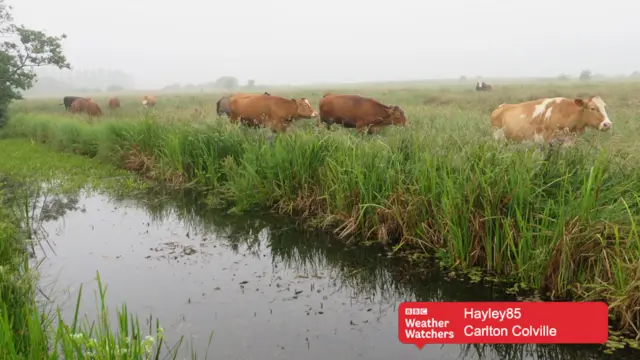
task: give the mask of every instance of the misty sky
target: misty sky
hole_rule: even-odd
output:
[[[445,1],[409,0],[377,1],[367,0],[267,0],[215,1],[193,0],[168,1],[154,0],[112,0],[105,2],[82,0],[6,0],[13,6],[16,23],[45,31],[51,35],[66,33],[65,50],[73,68],[96,68],[119,69],[132,74],[138,87],[162,87],[170,83],[203,83],[227,75],[237,76],[242,84],[251,79],[264,84],[406,80],[437,78],[512,76],[553,76],[563,73],[578,74],[582,68],[590,68],[594,73],[627,74],[640,69],[640,47],[639,2],[627,0],[539,0],[535,1],[505,0],[449,0]]]

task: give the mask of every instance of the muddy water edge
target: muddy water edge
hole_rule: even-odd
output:
[[[487,345],[483,346],[433,345],[420,350],[413,346],[401,344],[397,338],[397,307],[401,301],[480,301],[517,299],[501,286],[487,281],[472,282],[447,276],[435,264],[430,268],[412,269],[375,248],[351,247],[326,235],[299,230],[291,219],[254,214],[232,215],[208,208],[197,200],[203,197],[193,192],[167,192],[158,189],[140,194],[120,196],[73,193],[51,205],[44,204],[41,226],[51,247],[39,249],[41,285],[60,308],[65,321],[72,319],[79,286],[83,284],[85,294],[80,313],[95,319],[96,306],[88,295],[96,289],[96,270],[108,286],[107,307],[113,309],[126,302],[129,311],[143,319],[151,316],[159,318],[169,341],[183,335],[200,359],[207,355],[220,359],[390,359],[638,359],[638,353],[627,351],[605,355],[601,346]]]

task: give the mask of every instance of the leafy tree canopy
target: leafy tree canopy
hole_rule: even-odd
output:
[[[3,123],[7,108],[11,101],[22,97],[20,92],[31,88],[36,76],[34,69],[41,66],[53,65],[61,69],[65,68],[70,69],[70,65],[64,55],[61,41],[67,37],[63,34],[58,37],[48,35],[42,31],[30,29],[22,25],[13,24],[12,7],[6,4],[4,0],[0,0],[0,36],[3,40],[0,44],[0,125]]]

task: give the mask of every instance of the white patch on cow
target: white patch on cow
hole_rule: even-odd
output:
[[[548,122],[550,118],[552,113],[553,107],[552,107],[547,110],[544,118],[545,122]]]
[[[534,119],[539,116],[545,114],[548,105],[553,102],[557,103],[561,102],[564,98],[548,98],[544,100],[540,103],[541,104],[536,105],[534,111],[532,115],[532,119]]]
[[[498,141],[505,140],[505,137],[504,128],[494,129],[493,136],[494,140]]]
[[[538,144],[540,144],[544,143],[544,137],[542,135],[535,133],[533,139],[534,142]]]
[[[312,108],[312,106],[310,102],[309,103],[308,99],[305,99],[304,102],[305,103],[310,107]],[[311,115],[311,117],[313,117],[317,116],[317,112],[315,111],[313,111]]]
[[[599,110],[602,114],[604,118],[603,122],[601,122],[599,126],[599,130],[604,130],[602,129],[608,128],[608,129],[612,127],[612,123],[610,120],[606,111],[606,104],[598,95],[591,100],[595,103]]]
[[[145,106],[147,106],[148,101],[146,99],[142,101],[142,105]]]
[[[527,116],[525,114],[521,114],[520,117],[522,119],[523,119]]]

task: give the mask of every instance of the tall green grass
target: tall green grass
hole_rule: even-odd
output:
[[[490,141],[485,111],[496,103],[514,101],[521,95],[496,92],[483,102],[472,92],[446,96],[462,99],[448,104],[409,92],[395,103],[403,105],[411,123],[407,129],[389,128],[380,136],[359,136],[343,129],[328,131],[303,122],[290,132],[271,138],[263,132],[230,125],[226,119],[179,122],[158,120],[151,115],[90,123],[64,116],[16,112],[5,130],[5,136],[27,137],[60,150],[85,154],[178,186],[195,185],[210,190],[237,211],[264,207],[305,216],[350,241],[375,240],[392,246],[395,251],[422,251],[438,253],[445,264],[464,268],[477,267],[556,297],[606,300],[624,328],[640,326],[640,240],[637,233],[640,210],[638,161],[618,138],[630,135],[623,130],[621,135],[586,134],[575,148],[561,151],[546,151],[518,146],[501,146]],[[633,123],[618,116],[632,111],[626,108],[611,111],[615,126],[633,128]],[[630,101],[618,97],[608,103]],[[569,91],[555,89],[558,95]]]

